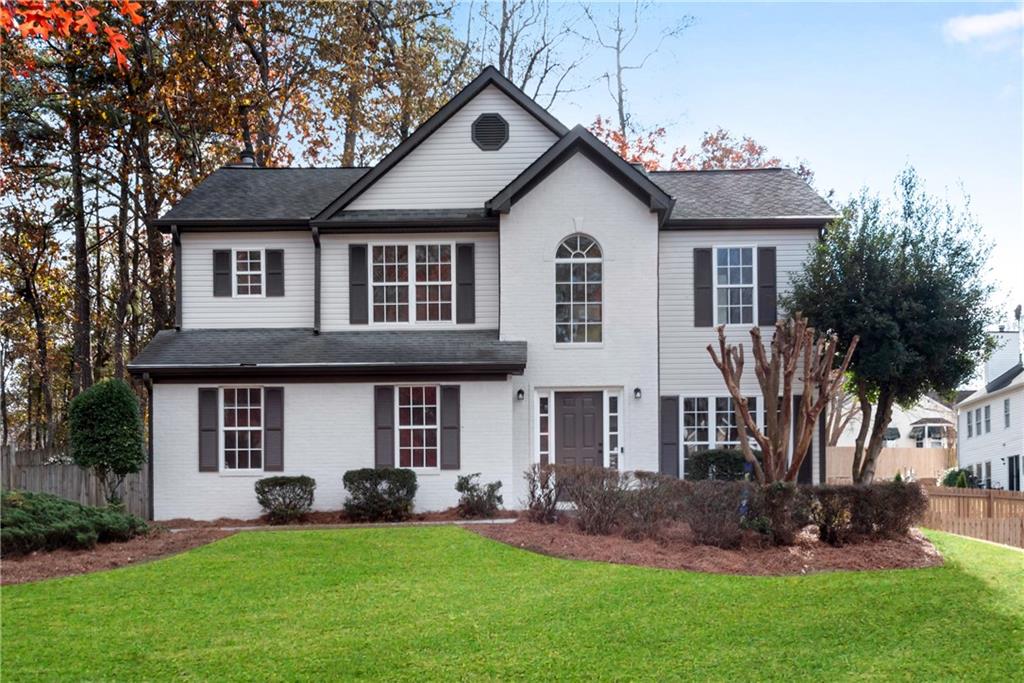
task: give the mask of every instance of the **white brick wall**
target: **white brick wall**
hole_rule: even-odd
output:
[[[522,388],[528,398],[515,404],[515,471],[522,472],[532,461],[536,446],[533,430],[534,390],[538,388],[620,388],[623,392],[624,450],[620,468],[657,470],[658,395],[657,296],[657,219],[644,204],[586,158],[578,154],[562,165],[501,217],[501,338],[528,341],[528,361],[525,376],[510,378],[514,389]],[[596,239],[603,250],[603,344],[594,348],[554,344],[554,252],[563,239],[578,230]],[[632,396],[635,386],[643,391],[643,399],[635,400]]]
[[[284,475],[307,475],[316,479],[315,509],[339,510],[346,497],[341,478],[346,470],[373,466],[373,385],[360,383],[284,383]],[[209,385],[154,384],[154,504],[156,520],[184,517],[210,520],[218,517],[253,518],[260,514],[253,488],[258,476],[198,471],[198,387]],[[520,473],[513,470],[511,408],[514,394],[507,382],[471,382],[461,384],[461,470],[420,474],[416,510],[441,510],[458,503],[454,485],[458,474],[481,472],[483,481],[502,480],[509,508],[518,505],[510,490]]]

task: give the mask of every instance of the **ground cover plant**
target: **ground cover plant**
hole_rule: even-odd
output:
[[[68,579],[0,588],[5,631],[0,648],[5,680],[130,680],[190,677],[200,680],[372,678],[394,680],[482,679],[833,680],[1012,680],[1018,676],[1024,627],[1024,554],[944,534],[929,534],[947,557],[946,566],[928,569],[759,578],[671,571],[551,558],[500,544],[461,529],[446,527],[240,533],[210,545],[160,561]]]
[[[147,530],[145,522],[116,508],[97,508],[83,505],[48,494],[17,491],[4,491],[0,497],[0,543],[4,554],[23,554],[39,550],[92,548],[98,543],[125,541]]]

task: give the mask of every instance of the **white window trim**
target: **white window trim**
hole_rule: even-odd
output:
[[[408,242],[397,241],[393,242],[375,242],[368,245],[367,263],[368,301],[368,324],[372,327],[403,327],[413,325],[455,326],[457,318],[456,249],[455,242],[433,241],[422,241]],[[418,320],[416,316],[415,281],[415,250],[417,246],[448,246],[451,260],[450,278],[448,282],[451,287],[451,318],[447,320]],[[403,322],[374,321],[374,287],[383,285],[375,285],[373,277],[373,250],[378,247],[388,247],[390,246],[400,247],[404,245],[407,249],[407,258],[408,278],[405,285],[408,293],[409,319]],[[399,283],[390,283],[386,286],[403,286]],[[436,282],[431,285],[447,284],[443,282]]]
[[[261,418],[259,431],[263,432],[265,423],[265,391],[263,385],[240,384],[242,385],[223,385],[218,387],[218,452],[219,474],[223,476],[259,476],[265,473],[266,445],[261,438],[261,468],[226,468],[225,449],[224,400],[224,390],[229,389],[260,389],[260,412]],[[245,428],[249,431],[258,431],[251,428]],[[236,427],[231,430],[237,431]]]
[[[1004,411],[1004,429],[1007,429],[1011,427],[1011,399],[1006,397],[1003,401]]]
[[[751,249],[752,255],[752,282],[750,286],[752,290],[752,321],[749,326],[757,326],[759,318],[757,290],[758,276],[758,261],[757,256],[758,246],[749,244],[723,244],[712,247],[712,287],[713,301],[712,299],[714,325],[726,324],[726,326],[749,325],[745,323],[721,323],[718,318],[718,293],[719,287],[717,273],[718,249]],[[737,288],[744,285],[721,285],[727,287]]]
[[[434,388],[436,405],[435,417],[436,423],[434,427],[436,434],[437,465],[433,467],[407,467],[403,469],[410,469],[419,474],[440,474],[441,467],[441,385],[428,383],[422,384],[401,383],[394,385],[394,399],[393,403],[395,432],[393,460],[395,468],[401,468],[400,457],[401,432],[403,429],[400,422],[399,399],[400,388]],[[422,429],[426,426],[408,426],[405,430]]]
[[[241,247],[231,249],[231,284],[232,298],[265,298],[267,286],[267,274],[265,252],[265,248],[247,248]],[[260,252],[260,279],[261,285],[259,294],[238,294],[237,267],[237,252]],[[251,271],[246,274],[254,274]]]
[[[602,349],[606,340],[607,324],[606,284],[607,284],[605,264],[607,260],[601,243],[593,236],[588,233],[575,232],[562,238],[555,247],[555,254],[566,240],[576,235],[581,235],[590,238],[598,248],[601,254],[599,258],[587,258],[577,259],[556,257],[552,259],[553,265],[552,271],[551,329],[553,336],[553,348],[558,349]],[[558,283],[557,276],[557,264],[562,263],[599,263],[601,267],[601,342],[558,342],[557,337],[557,296],[556,291]]]

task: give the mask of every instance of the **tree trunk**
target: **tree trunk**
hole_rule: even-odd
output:
[[[859,435],[857,452],[855,452],[853,479],[854,484],[867,485],[872,483],[877,465],[877,460],[884,444],[884,433],[891,420],[894,400],[891,394],[883,390],[879,395],[878,402],[874,412],[874,419],[871,423],[870,435],[865,447],[863,439],[859,437],[866,432],[867,417],[861,427]],[[859,470],[855,468],[859,459]],[[858,457],[863,450],[863,458]]]
[[[7,382],[8,378],[7,367],[9,356],[8,348],[6,338],[0,342],[0,420],[2,420],[2,441],[0,444],[6,448],[9,444],[9,418],[7,394]]]
[[[90,344],[90,282],[83,192],[81,138],[81,114],[76,104],[69,108],[69,128],[74,229],[75,299],[73,327],[73,355],[76,371],[73,378],[73,393],[77,394],[92,384]],[[73,73],[69,81],[75,82]]]
[[[152,167],[149,149],[149,125],[140,119],[138,129],[138,151],[140,166],[139,172],[142,188],[144,212],[144,222],[146,226],[148,274],[149,281],[148,286],[151,304],[154,332],[169,326],[167,287],[165,272],[166,255],[163,235],[151,222],[157,217],[158,203],[155,175]]]
[[[125,379],[125,363],[124,350],[125,324],[130,294],[128,250],[127,244],[129,189],[128,143],[124,141],[119,179],[120,192],[119,197],[119,209],[117,223],[117,260],[118,296],[116,301],[113,325],[113,346],[114,376],[119,379]]]

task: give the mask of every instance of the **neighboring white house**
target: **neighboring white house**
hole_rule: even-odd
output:
[[[525,493],[522,474],[532,463],[584,463],[685,475],[689,453],[737,442],[736,418],[728,392],[704,348],[716,339],[714,325],[728,322],[732,339],[745,340],[751,325],[775,326],[778,300],[835,211],[790,169],[645,173],[622,160],[582,127],[567,128],[490,67],[373,168],[263,169],[246,162],[214,172],[155,223],[173,237],[177,297],[176,328],[160,332],[128,367],[150,387],[152,504],[154,518],[252,517],[259,514],[253,482],[271,472],[316,478],[316,509],[339,509],[345,499],[341,475],[359,467],[412,467],[419,475],[418,510],[453,506],[457,475],[480,472],[484,481],[502,480],[507,505],[518,506]],[[824,433],[816,429],[813,456],[805,459],[800,480],[820,482],[824,471]],[[757,380],[750,368],[742,381],[760,412]]]
[[[935,396],[925,395],[915,405],[907,408],[894,404],[891,420],[885,434],[884,448],[947,448],[950,442],[951,430],[955,425],[956,420],[955,409]],[[854,447],[857,434],[860,428],[861,420],[858,412],[851,420],[840,436],[835,445],[839,447]]]
[[[1021,354],[1023,340],[1018,313],[1017,324],[1013,330],[1001,329],[992,333],[997,341],[997,348],[985,365],[984,376],[985,386],[958,403],[958,459],[961,467],[971,469],[982,484],[987,487],[1021,491],[1024,472],[1024,367]]]

